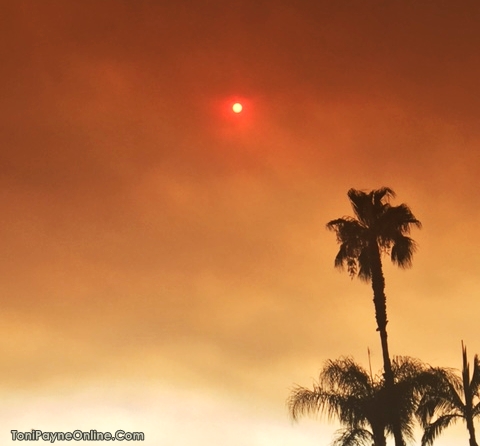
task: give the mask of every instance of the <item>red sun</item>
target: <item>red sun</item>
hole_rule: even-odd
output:
[[[240,103],[237,102],[233,104],[232,108],[233,112],[238,114],[239,113],[242,111],[243,107]]]

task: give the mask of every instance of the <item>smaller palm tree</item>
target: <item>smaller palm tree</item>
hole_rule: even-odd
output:
[[[331,419],[337,418],[345,427],[337,431],[333,446],[358,446],[363,445],[386,446],[386,434],[393,434],[393,426],[383,374],[373,376],[350,358],[342,358],[335,361],[327,361],[321,372],[319,382],[314,382],[313,389],[298,386],[294,388],[287,402],[291,416],[296,421],[301,415],[320,413]],[[416,360],[406,357],[397,357],[391,362],[395,380],[394,388],[398,402],[400,423],[402,432],[408,439],[412,440],[415,415],[422,390],[429,381],[428,368]]]
[[[435,439],[443,430],[460,419],[464,419],[469,435],[469,446],[478,446],[475,435],[474,419],[480,415],[480,358],[475,354],[472,373],[470,376],[470,365],[467,359],[467,351],[462,341],[462,354],[463,364],[461,378],[449,369],[435,369],[439,379],[437,385],[433,386],[426,392],[421,401],[417,412],[425,431],[422,438],[422,446],[432,445]]]

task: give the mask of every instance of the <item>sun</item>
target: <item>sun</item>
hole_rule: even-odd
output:
[[[241,112],[243,108],[242,104],[241,104],[237,102],[238,103],[233,104],[232,109],[236,114],[237,112],[237,114]]]

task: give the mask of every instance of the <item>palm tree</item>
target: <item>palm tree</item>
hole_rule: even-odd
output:
[[[373,376],[350,358],[342,358],[335,361],[327,361],[320,374],[319,382],[314,382],[313,390],[298,386],[294,388],[287,402],[292,419],[298,420],[301,415],[320,413],[326,415],[328,419],[336,418],[346,427],[338,430],[333,446],[358,446],[363,445],[386,446],[386,433],[393,433],[391,421],[388,416],[388,401],[383,374]],[[418,402],[425,388],[430,382],[429,369],[417,360],[406,357],[396,357],[392,364],[395,391],[398,396],[400,426],[406,437],[413,439],[414,418],[418,407]]]
[[[416,246],[414,241],[408,236],[411,226],[421,227],[421,223],[417,220],[407,205],[391,206],[388,200],[396,195],[392,189],[384,187],[380,189],[368,192],[352,189],[348,190],[348,196],[352,205],[356,218],[345,217],[330,221],[327,225],[328,229],[335,231],[340,248],[335,259],[335,266],[341,268],[346,265],[348,271],[352,278],[356,276],[365,281],[371,281],[377,328],[380,335],[382,351],[386,392],[389,401],[388,410],[391,417],[396,446],[404,446],[397,406],[393,389],[394,379],[388,347],[386,326],[387,322],[385,286],[381,257],[381,253],[389,253],[393,263],[403,268],[411,266],[413,254]]]
[[[448,369],[436,369],[442,379],[439,385],[433,387],[423,397],[418,410],[418,415],[424,428],[424,433],[422,439],[422,446],[432,445],[436,437],[447,427],[461,418],[465,421],[469,435],[469,446],[478,446],[475,435],[474,419],[480,415],[480,360],[477,354],[474,358],[473,371],[470,378],[470,366],[467,360],[467,351],[462,341],[463,368],[462,366],[461,378]]]

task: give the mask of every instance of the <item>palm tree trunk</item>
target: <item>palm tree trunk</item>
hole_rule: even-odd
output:
[[[467,427],[469,434],[469,446],[478,446],[475,436],[475,432],[473,418],[473,399],[474,397],[470,381],[470,376],[469,367],[466,348],[462,342],[462,357],[463,361],[462,374],[463,389],[465,401],[465,419]]]
[[[471,416],[466,419],[467,428],[469,433],[469,445],[472,446],[478,446],[477,441],[476,443],[475,431],[474,426],[473,419]]]
[[[465,407],[465,418],[467,429],[469,433],[469,446],[478,446],[475,436],[475,431],[473,419],[473,396],[470,392],[470,387],[468,377],[468,367],[466,370],[467,377],[466,381],[464,378],[464,393],[466,402]],[[465,388],[465,380],[467,385]],[[465,369],[464,374],[465,376]]]
[[[401,430],[401,427],[395,393],[393,372],[388,347],[387,332],[386,328],[387,322],[385,287],[385,282],[383,274],[380,254],[376,239],[371,241],[370,246],[370,262],[372,286],[374,296],[373,300],[375,309],[375,314],[377,325],[377,329],[380,335],[384,368],[385,389],[389,405],[390,413],[388,414],[391,419],[392,427],[396,446],[405,446]]]
[[[374,441],[373,446],[386,446],[385,429],[385,428],[382,423],[382,425],[381,426],[377,426],[371,425],[372,429],[373,439]]]

